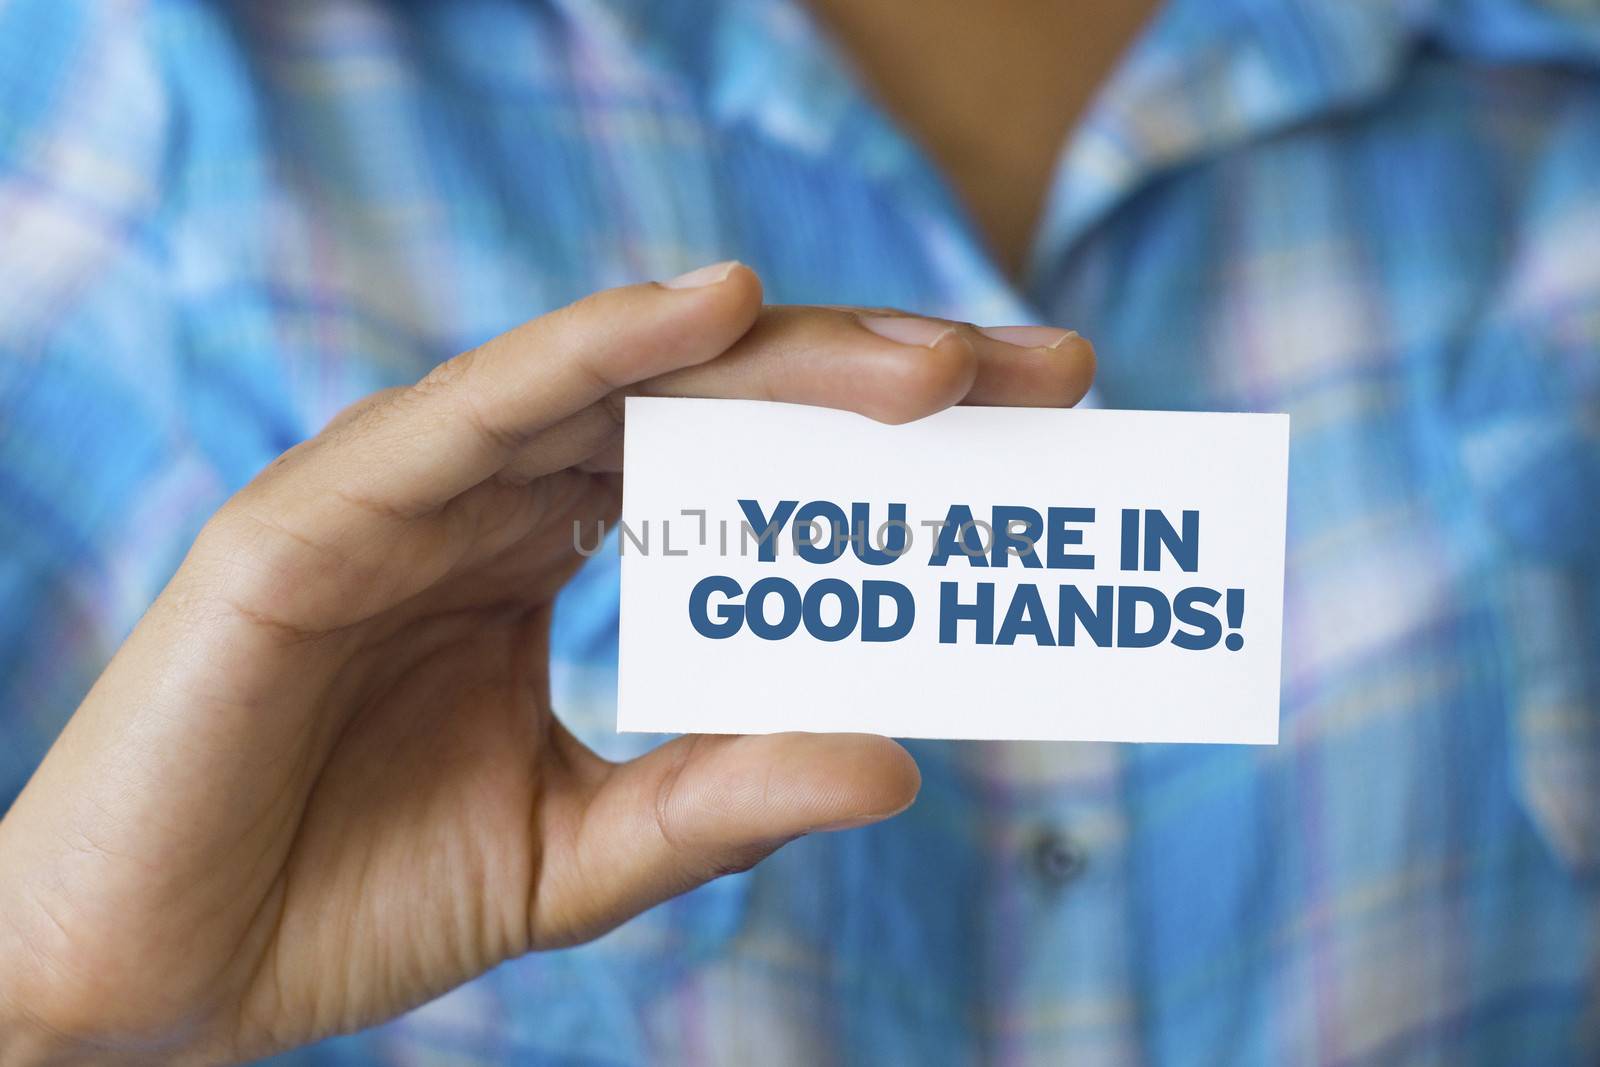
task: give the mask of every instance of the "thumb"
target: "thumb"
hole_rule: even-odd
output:
[[[532,916],[536,942],[551,938],[559,943],[588,939],[660,902],[721,875],[746,870],[795,837],[812,832],[863,826],[895,815],[913,803],[921,778],[910,753],[889,738],[857,734],[786,733],[767,735],[686,735],[632,761],[613,768],[591,795],[569,839],[572,851],[569,877],[578,879],[547,895],[544,885],[533,898],[565,913]],[[547,865],[542,877],[563,877]]]

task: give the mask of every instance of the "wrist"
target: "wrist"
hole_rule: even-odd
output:
[[[38,956],[30,950],[21,932],[13,925],[15,914],[8,916],[0,908],[0,1067],[52,1067],[57,1064],[93,1060],[80,1049],[76,1051],[67,1036],[46,1022],[36,1002],[41,966]]]
[[[179,1048],[176,1044],[153,1039],[148,1035],[127,1035],[121,1040],[104,1028],[105,1002],[92,993],[51,980],[49,968],[28,947],[15,928],[7,926],[0,909],[0,1067],[75,1067],[157,1065],[232,1063],[230,1056],[212,1049]]]
[[[5,980],[0,977],[0,1067],[44,1067],[69,1061],[66,1043],[25,1010],[6,986]],[[12,973],[9,969],[10,960],[0,955],[0,976]]]

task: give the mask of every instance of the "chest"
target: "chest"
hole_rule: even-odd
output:
[[[1536,72],[1496,81],[1444,66],[1419,73],[1383,112],[1291,130],[1148,177],[1021,291],[1006,285],[979,240],[907,179],[872,173],[743,125],[726,126],[640,85],[598,100],[575,82],[544,82],[535,107],[523,87],[459,77],[374,111],[359,97],[270,84],[258,127],[260,170],[249,183],[208,155],[211,133],[196,130],[193,191],[176,228],[179,267],[197,318],[225,300],[260,339],[253,374],[275,382],[286,432],[309,433],[355,396],[416,377],[441,358],[593,289],[735,255],[761,270],[770,301],[890,305],[991,322],[1036,317],[1073,326],[1097,342],[1100,396],[1113,407],[1285,410],[1295,417],[1292,559],[1309,604],[1326,590],[1368,590],[1405,606],[1374,627],[1326,609],[1307,614],[1309,665],[1341,663],[1436,621],[1454,583],[1469,580],[1491,534],[1482,524],[1470,442],[1528,392],[1526,370],[1507,355],[1519,345],[1555,346],[1541,373],[1557,391],[1583,315],[1569,305],[1600,286],[1600,215],[1573,189],[1600,172],[1592,131],[1600,97],[1582,81]],[[193,340],[198,374],[238,367],[238,337],[202,331]],[[237,130],[215,146],[237,154]]]

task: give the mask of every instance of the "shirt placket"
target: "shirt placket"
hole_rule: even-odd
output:
[[[964,743],[953,744],[949,756],[969,786],[963,793],[980,805],[975,820],[984,870],[982,897],[970,920],[979,931],[976,963],[984,976],[976,1002],[968,1005],[973,1047],[985,1063],[1058,1062],[1061,1048],[1071,1048],[1075,1064],[1129,1064],[1139,1062],[1132,986],[1125,883],[1127,827],[1121,789],[1122,757],[1113,744]],[[924,155],[855,88],[842,64],[794,7],[778,3],[741,8],[738,24],[717,29],[724,48],[747,49],[753,36],[769,35],[772,64],[726,63],[727,76],[705,90],[721,121],[748,124],[793,150],[816,155],[894,193],[890,200],[918,222],[919,254],[935,266],[941,292],[932,306],[908,309],[986,324],[1040,323],[1040,313],[994,263],[953,195]]]
[[[1073,1064],[1124,1065],[1140,1062],[1131,958],[1129,903],[1126,880],[1128,828],[1122,788],[1122,747],[1110,744],[1002,742],[965,746],[962,752],[982,798],[987,889],[981,917],[985,1000],[977,1038],[986,1063],[1008,1065],[1059,1062],[1065,1052]]]
[[[1239,8],[1182,0],[1162,13],[1130,51],[1062,151],[1024,281],[1016,285],[998,268],[950,189],[924,154],[874,105],[798,3],[759,0],[720,7],[701,21],[693,64],[671,55],[716,123],[748,130],[889,193],[884,199],[916,224],[917,254],[934,267],[937,293],[915,311],[984,323],[1093,322],[1094,307],[1068,306],[1076,253],[1146,181],[1214,148],[1328,103],[1342,86],[1282,80],[1282,95],[1237,99],[1232,88],[1295,62],[1303,26],[1266,38],[1239,24]],[[1131,818],[1122,745],[958,742],[948,753],[966,781],[984,866],[982,895],[971,921],[981,932],[976,963],[984,977],[968,1015],[983,1061],[998,1064],[1060,1062],[1118,1065],[1143,1063],[1135,969],[1139,944],[1129,879]],[[613,0],[619,34],[658,50],[665,14],[633,0]],[[1388,57],[1375,53],[1373,74]],[[1350,91],[1375,80],[1362,75]]]

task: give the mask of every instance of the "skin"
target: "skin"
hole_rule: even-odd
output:
[[[958,193],[997,260],[1013,278],[1022,274],[1061,146],[1124,51],[1158,6],[1158,0],[1103,0],[1097,3],[1069,3],[1053,0],[810,0],[810,6],[896,119],[918,140]]]
[[[768,398],[850,409],[890,423],[915,419],[955,403],[1072,405],[1089,387],[1094,355],[1082,338],[1039,327],[998,331],[842,308],[762,307],[759,279],[744,266],[717,267],[692,288],[645,284],[604,292],[530,322],[444,364],[415,385],[370,396],[277,460],[224,505],[98,681],[0,826],[0,1063],[214,1063],[250,1059],[390,1018],[520,954],[586,941],[669,896],[754,863],[799,834],[864,825],[905,809],[918,790],[918,770],[901,746],[878,736],[801,734],[679,738],[634,761],[613,765],[585,748],[552,715],[547,686],[551,600],[580,561],[571,544],[572,520],[614,519],[619,509],[622,396],[632,394]]]

